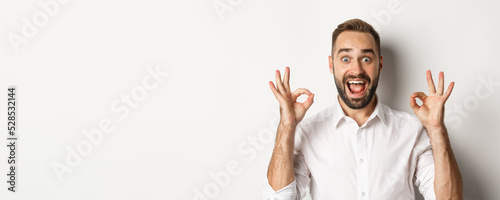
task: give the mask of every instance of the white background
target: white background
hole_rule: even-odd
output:
[[[291,66],[291,88],[305,87],[315,93],[315,102],[308,112],[307,117],[331,105],[336,93],[333,77],[328,70],[328,58],[331,48],[331,34],[338,24],[350,18],[360,18],[376,26],[381,36],[384,64],[378,92],[382,102],[396,109],[410,112],[409,97],[415,91],[426,91],[425,71],[430,68],[435,76],[440,70],[445,72],[446,83],[456,81],[455,89],[447,103],[447,122],[451,140],[462,174],[466,199],[496,199],[500,198],[499,123],[500,77],[498,68],[500,39],[498,1],[457,1],[439,2],[427,0],[341,1],[268,1],[258,0],[152,1],[61,1],[48,14],[39,4],[49,0],[1,1],[0,6],[0,84],[4,94],[0,113],[6,113],[7,86],[16,85],[18,92],[18,178],[16,195],[7,190],[6,175],[1,176],[0,199],[204,199],[195,197],[197,190],[207,199],[260,199],[268,163],[271,155],[276,128],[278,105],[268,86],[268,81],[274,80],[274,70]],[[71,171],[61,175],[61,182],[53,169],[53,163],[66,164],[69,149],[75,150],[81,143],[90,144],[82,131],[97,129],[102,119],[112,120],[114,130],[103,135],[102,142],[95,144]],[[138,95],[142,98],[127,115],[112,109],[113,102],[123,106],[122,95]],[[163,73],[168,73],[154,89],[144,90],[143,79],[149,77],[148,67],[153,70],[158,66]],[[1,172],[7,172],[7,146],[0,147]],[[35,22],[37,31],[23,36],[23,27]],[[24,43],[12,44],[12,34],[25,38]],[[2,140],[6,141],[6,123],[2,123]],[[211,174],[220,175],[215,180]]]

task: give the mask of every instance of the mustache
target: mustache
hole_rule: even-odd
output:
[[[343,77],[343,83],[346,83],[348,79],[363,79],[367,81],[367,83],[371,83],[371,80],[369,76],[365,74],[360,74],[358,75],[347,75]]]

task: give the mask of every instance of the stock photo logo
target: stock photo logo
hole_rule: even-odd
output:
[[[193,189],[194,197],[191,199],[196,200],[207,200],[216,198],[230,183],[232,179],[236,177],[243,172],[242,164],[254,161],[258,154],[266,148],[266,146],[274,141],[280,118],[280,115],[278,110],[273,109],[274,116],[269,120],[269,126],[261,129],[255,134],[251,135],[245,140],[239,143],[237,151],[238,153],[238,158],[244,158],[244,160],[238,160],[234,159],[227,162],[224,169],[214,172],[210,172],[209,175],[211,180],[206,183],[200,188],[197,187]]]
[[[66,156],[64,157],[64,161],[59,162],[55,160],[52,164],[52,168],[55,175],[61,183],[63,180],[63,176],[77,168],[83,162],[84,158],[90,155],[94,149],[102,143],[106,134],[110,134],[116,129],[115,122],[109,117],[102,117],[97,127],[89,130],[86,129],[81,131],[84,137],[74,147],[68,146],[65,147]],[[127,92],[123,93],[112,102],[110,106],[110,109],[113,113],[119,115],[118,120],[123,120],[127,118],[132,110],[138,107],[139,103],[143,102],[147,97],[149,92],[151,92],[159,86],[169,74],[169,73],[162,71],[159,65],[154,68],[146,65],[146,70],[147,74],[143,77],[141,82],[132,88]]]
[[[46,26],[52,18],[54,18],[60,11],[62,5],[65,5],[71,1],[69,0],[41,0],[37,2],[40,8],[40,9],[34,13],[30,19],[24,17],[21,19],[22,23],[21,28],[19,33],[9,32],[7,36],[11,45],[14,50],[16,54],[20,52],[20,46],[28,43],[30,39],[34,38],[36,36],[40,29]]]
[[[500,87],[500,82],[493,80],[493,76],[491,74],[486,78],[482,77],[478,77],[479,84],[475,86],[473,95],[469,95],[464,98],[462,104],[453,104],[447,111],[446,118],[446,122],[451,123],[453,129],[456,129],[460,127],[462,123],[465,119],[469,118],[470,114],[478,110],[481,102],[491,97],[495,91],[495,87]]]
[[[371,17],[376,20],[374,21],[370,21],[370,23],[375,29],[379,30],[383,27],[387,27],[390,23],[393,15],[400,14],[403,10],[404,8],[399,0],[392,0],[387,3],[386,8],[383,9],[376,12],[376,11],[372,10],[370,13]]]
[[[223,1],[219,0],[215,0],[212,4],[215,11],[221,21],[224,21],[225,17],[224,15],[228,12],[230,12],[232,11],[244,1],[242,0],[229,0]]]

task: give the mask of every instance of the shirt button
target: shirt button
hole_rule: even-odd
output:
[[[360,163],[363,163],[364,161],[364,159],[360,159]]]
[[[364,192],[362,192],[361,195],[364,196],[367,194]]]

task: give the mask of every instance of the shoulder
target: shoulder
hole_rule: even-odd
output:
[[[302,128],[319,125],[321,124],[331,122],[328,120],[332,120],[333,115],[333,111],[334,107],[332,106],[330,106],[321,110],[316,113],[304,118],[299,124],[298,126]]]
[[[318,134],[328,131],[332,124],[332,121],[334,106],[330,106],[319,111],[318,112],[306,117],[297,125],[295,135],[295,150],[300,149],[306,140],[310,140],[312,138],[317,138]]]
[[[384,113],[385,117],[388,122],[388,123],[392,123],[401,124],[408,123],[416,125],[421,125],[421,124],[417,116],[414,115],[407,112],[393,109],[386,105],[382,104],[381,103],[381,108]]]
[[[333,119],[334,113],[338,112],[334,111],[335,107],[334,106],[330,106],[328,107],[323,109],[311,115],[306,117],[297,125],[296,132],[297,132],[303,135],[302,136],[306,135],[310,136],[312,134],[319,133],[328,132],[332,129]]]
[[[409,139],[415,145],[414,148],[416,152],[420,152],[430,147],[430,141],[426,130],[416,115],[406,112],[393,109],[385,105],[383,105],[384,114],[386,119],[387,127],[394,133],[402,138]]]
[[[426,145],[428,142],[428,138],[426,130],[416,115],[406,112],[393,109],[387,106],[382,104],[383,109],[387,126],[390,129],[399,135],[404,135],[409,136],[413,138],[419,142],[416,143],[421,143]]]

